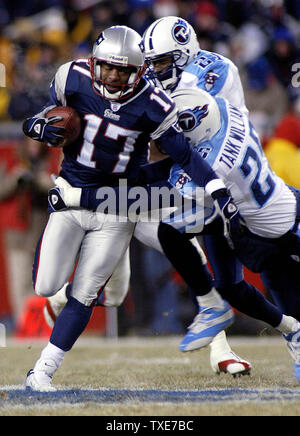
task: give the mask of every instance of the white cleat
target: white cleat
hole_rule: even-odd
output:
[[[53,328],[55,322],[61,311],[62,311],[66,304],[68,300],[66,294],[66,290],[69,283],[67,282],[54,296],[47,298],[47,300],[43,310],[44,317],[46,321],[50,328]]]
[[[283,334],[284,339],[288,342],[287,343],[288,350],[292,357],[294,361],[294,373],[296,378],[299,383],[300,381],[300,329],[295,332],[285,335]]]
[[[29,390],[41,392],[53,392],[57,390],[52,385],[52,378],[57,368],[55,362],[51,360],[39,359],[35,366],[35,367],[28,372],[26,380],[26,390]]]
[[[214,357],[212,352],[210,358],[211,367],[216,374],[225,373],[229,373],[234,377],[238,377],[242,375],[250,375],[251,370],[252,368],[251,363],[242,359],[230,350],[230,352],[226,352],[221,355],[218,355],[218,358]]]

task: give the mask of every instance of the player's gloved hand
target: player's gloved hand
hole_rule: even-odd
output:
[[[237,234],[241,228],[238,208],[235,204],[229,192],[226,188],[222,188],[213,192],[211,195],[214,201],[215,206],[218,213],[221,217],[223,221],[224,229],[224,235],[230,247],[230,248],[234,249],[234,245],[232,241],[232,234]]]
[[[56,176],[52,174],[52,178],[55,178],[55,186],[49,190],[48,194],[48,198],[49,210],[51,212],[63,210],[70,207],[80,207],[81,194],[82,190],[81,188],[76,188],[71,186],[64,178],[60,177],[56,178]]]
[[[47,118],[42,117],[38,117],[28,118],[23,124],[23,132],[28,136],[35,140],[43,142],[47,142],[53,146],[57,146],[64,141],[64,136],[65,128],[63,127],[52,125],[55,123],[62,120],[62,117],[55,116]]]

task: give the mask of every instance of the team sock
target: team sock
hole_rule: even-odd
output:
[[[92,307],[85,306],[73,297],[70,297],[67,303],[62,311],[58,317],[56,321],[50,338],[50,342],[54,345],[60,349],[64,351],[69,351],[72,347],[78,338],[85,329],[90,319],[92,312]]]

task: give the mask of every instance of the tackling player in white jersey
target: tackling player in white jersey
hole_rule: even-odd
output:
[[[224,97],[235,107],[244,114],[248,115],[238,69],[230,60],[218,54],[200,50],[192,28],[186,21],[178,17],[166,17],[157,20],[148,28],[144,35],[146,56],[150,62],[150,74],[154,81],[164,89],[171,92],[182,89],[193,88],[199,88],[208,92],[215,97]],[[300,321],[299,297],[298,266],[290,258],[285,260],[284,265],[277,260],[276,267],[271,268],[266,265],[258,265],[258,256],[249,260],[249,253],[241,253],[244,264],[254,271],[262,272],[262,279],[272,294],[281,311],[294,316]],[[212,234],[203,236],[206,251],[214,272],[216,287],[223,296],[236,289],[239,294],[253,292],[245,286],[241,266],[237,267],[236,259],[228,253],[222,256],[222,250],[226,250],[226,246],[218,236]],[[257,168],[259,179],[253,180],[251,195],[261,206],[270,197],[275,198],[280,191],[283,182],[273,186],[271,175],[267,176],[268,166],[265,159],[262,168]],[[245,176],[259,165],[260,145],[256,145],[253,152],[249,150],[242,168]],[[271,237],[280,229],[284,232],[291,223],[278,213],[281,206],[278,201],[275,214],[271,219],[274,228],[278,225],[275,232],[269,229],[264,235]],[[233,146],[223,157],[224,169],[234,161],[236,152]],[[202,146],[202,156],[206,157],[211,147],[207,144]],[[259,143],[256,133],[251,129],[253,142]],[[265,251],[275,249],[266,245],[260,250]],[[261,215],[255,218],[256,228],[259,220],[265,218]],[[179,185],[187,179],[181,177],[176,181]],[[282,201],[291,197],[284,187],[283,190],[287,196]],[[251,224],[253,220],[249,213],[247,221]],[[246,245],[239,243],[240,250]],[[226,347],[224,338],[220,343]],[[287,271],[283,276],[279,271]],[[221,175],[226,177],[226,171]],[[254,246],[257,252],[256,240]]]
[[[179,17],[171,16],[161,18],[152,23],[143,35],[146,57],[149,67],[147,71],[148,77],[159,87],[170,93],[181,88],[202,88],[214,96],[218,95],[227,98],[234,105],[240,108],[244,113],[248,114],[245,102],[242,86],[237,67],[228,59],[218,54],[202,50],[199,45],[195,31],[187,21]],[[226,338],[224,330],[213,340],[210,346],[210,363],[215,372],[230,372],[235,375],[239,373],[250,373],[251,365],[232,352]],[[147,235],[147,227],[142,223],[137,225],[136,233],[142,242],[143,235]]]
[[[247,116],[248,112],[245,103],[244,94],[238,70],[232,61],[218,54],[200,49],[194,30],[187,22],[179,17],[165,17],[157,20],[147,29],[144,35],[146,57],[150,62],[149,74],[157,85],[170,92],[177,91],[181,89],[202,89],[215,97],[224,97],[233,106]],[[245,177],[257,169],[249,194],[262,208],[269,198],[276,201],[274,216],[260,214],[254,218],[248,205],[239,202],[240,198],[247,192],[247,185],[243,193],[243,184],[241,180],[235,186],[233,181],[228,187],[238,193],[237,197],[238,205],[242,207],[247,216],[247,224],[255,223],[254,228],[259,231],[259,224],[264,236],[272,237],[279,231],[284,232],[290,224],[291,217],[286,220],[284,214],[280,216],[278,212],[281,207],[279,198],[280,193],[286,193],[282,201],[289,199],[294,205],[294,199],[283,185],[283,181],[277,181],[274,187],[267,160],[264,158],[262,167],[259,167],[262,154],[261,146],[254,130],[251,125],[251,135],[254,146],[253,151],[249,149],[242,166],[243,176],[242,181],[247,184]],[[258,295],[254,288],[245,283],[243,279],[242,265],[238,263],[236,258],[227,250],[227,244],[219,236],[212,234],[203,235],[204,245],[214,273],[216,287],[224,298],[230,293]],[[296,278],[297,274],[297,266],[288,258],[284,267],[288,272],[282,280],[280,273],[275,276],[272,268],[264,268],[262,279],[273,295],[282,312],[294,316],[300,321],[300,311],[290,301],[298,302],[299,287]],[[222,157],[224,166],[218,167],[219,174],[222,178],[226,179],[227,173],[238,155],[233,139],[231,148],[229,143]],[[224,332],[211,343],[211,356],[212,360],[228,347]],[[212,164],[212,156],[210,144],[205,142],[201,147],[201,154]],[[254,265],[256,260],[254,255],[250,263],[248,253],[240,258],[251,269],[257,270],[258,264]],[[187,181],[186,176],[180,177],[180,171],[177,167],[178,176],[177,186]],[[243,135],[239,130],[239,115],[236,115],[236,135]],[[269,221],[267,229],[262,230],[265,218]],[[276,231],[270,230],[270,219],[272,223],[272,229],[276,227]],[[267,320],[275,327],[275,320]],[[182,127],[188,121],[185,117]],[[176,175],[173,169],[173,182]],[[258,317],[254,310],[252,316]],[[275,286],[277,293],[272,291]],[[241,242],[239,248],[244,246]],[[205,124],[206,117],[202,120]],[[262,264],[259,268],[262,272]],[[272,251],[273,247],[267,249]],[[176,225],[173,221],[172,226]]]
[[[247,116],[222,98],[214,99],[204,91],[192,89],[182,89],[171,94],[179,111],[179,123],[191,143],[212,167],[230,191],[238,208],[243,225],[240,229],[231,233],[235,253],[243,263],[255,272],[264,272],[269,278],[279,275],[289,280],[288,273],[283,268],[277,273],[276,268],[281,265],[294,265],[294,273],[299,270],[300,246],[300,191],[288,185],[270,169],[257,135]],[[170,223],[173,230],[176,226],[176,234],[162,223],[159,230],[160,241],[170,260],[186,281],[197,289],[197,271],[190,266],[197,264],[195,253],[192,247],[186,249],[186,240],[181,247],[179,234],[183,234],[186,225],[183,220],[180,226]],[[204,327],[205,317],[202,312],[205,306],[199,297],[200,312],[181,344],[181,350],[186,351],[201,347],[202,339],[212,327]],[[291,332],[279,328],[282,332],[294,360],[294,369],[297,380],[300,381],[299,322],[294,319]],[[184,172],[176,165],[172,168],[169,180],[172,185],[177,187],[183,196],[196,192],[197,185],[187,177],[183,177]],[[225,247],[218,253],[222,260],[234,276],[239,265],[230,256],[230,250]],[[250,299],[246,291],[240,288],[240,297],[247,301],[247,314],[258,311],[259,300]],[[231,291],[218,288],[221,295],[236,307]],[[271,306],[265,305],[266,314],[271,319],[275,314],[273,326],[276,318],[275,312]],[[288,311],[287,315],[294,315],[299,319],[299,308],[294,298],[295,308]],[[180,262],[174,253],[175,244],[187,262]],[[213,210],[208,216],[208,222],[212,222]],[[218,304],[217,300],[212,299],[209,304]],[[179,180],[185,180],[184,184],[178,184]],[[209,208],[210,198],[205,205]],[[281,293],[286,292],[283,286]],[[219,237],[223,237],[222,229]],[[202,285],[198,279],[198,287]],[[212,231],[217,234],[216,228]],[[207,296],[202,301],[207,301]]]

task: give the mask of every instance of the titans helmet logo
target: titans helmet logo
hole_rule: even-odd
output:
[[[184,45],[188,43],[190,39],[191,33],[190,29],[188,29],[187,25],[184,21],[179,19],[174,25],[172,29],[172,35],[176,42],[180,44],[180,45]]]
[[[191,131],[202,123],[200,121],[208,115],[208,104],[206,104],[201,107],[202,106],[197,106],[193,109],[188,109],[183,111],[179,113],[178,120],[179,125],[185,133],[186,132]]]

